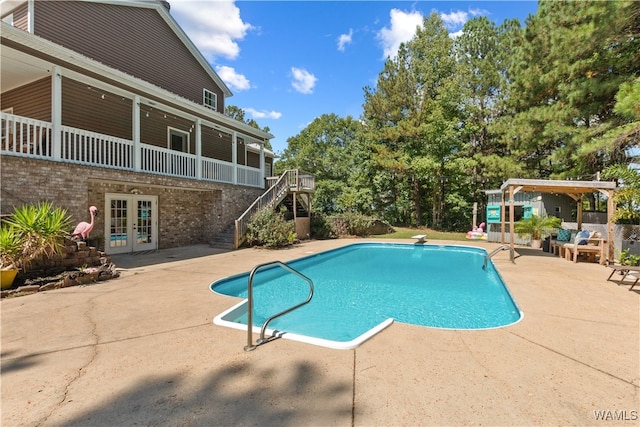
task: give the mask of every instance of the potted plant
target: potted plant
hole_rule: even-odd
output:
[[[22,251],[22,242],[20,234],[12,227],[3,225],[0,229],[0,285],[1,289],[6,289],[11,287],[18,272],[19,257]]]
[[[521,219],[515,223],[514,231],[518,234],[519,237],[531,236],[531,248],[540,248],[542,238],[561,226],[561,221],[559,218],[546,216],[542,217],[535,215],[530,216],[532,217]]]
[[[66,210],[59,208],[54,208],[52,202],[40,202],[42,203],[25,205],[15,209],[13,213],[6,219],[2,225],[0,233],[0,243],[2,270],[14,270],[13,278],[19,270],[26,270],[33,261],[44,256],[49,256],[60,251],[63,239],[68,233],[70,226],[70,219]],[[2,288],[9,287],[13,284],[13,279],[6,286],[3,278]]]

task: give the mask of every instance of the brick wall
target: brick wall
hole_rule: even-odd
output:
[[[154,195],[158,198],[158,249],[205,243],[233,222],[263,191],[256,188],[123,171],[2,155],[0,159],[0,205],[2,214],[10,214],[14,206],[46,200],[52,201],[54,205],[67,209],[74,225],[81,221],[89,221],[88,206],[95,205],[100,212],[91,235],[90,244],[104,250],[105,193]]]

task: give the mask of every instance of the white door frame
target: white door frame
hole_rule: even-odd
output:
[[[157,196],[147,195],[108,193],[105,196],[105,240],[104,245],[106,254],[112,254],[136,252],[146,250],[155,250],[158,246],[158,207]]]

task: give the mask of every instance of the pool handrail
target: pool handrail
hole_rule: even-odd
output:
[[[486,267],[490,258],[497,253],[503,250],[510,250],[510,261],[515,264],[515,252],[511,245],[507,244],[503,244],[485,256],[483,265],[483,269],[487,270],[486,269]]]
[[[272,261],[255,266],[251,272],[248,279],[247,312],[247,344],[244,348],[245,351],[250,351],[255,349],[256,347],[269,341],[265,336],[265,332],[268,325],[271,321],[300,307],[310,302],[314,293],[314,286],[312,280],[306,276],[291,267],[280,261]],[[281,267],[307,281],[310,287],[310,291],[306,300],[268,318],[262,326],[259,339],[253,345],[253,336],[252,332],[253,326],[253,279],[256,272],[260,269],[272,265]]]

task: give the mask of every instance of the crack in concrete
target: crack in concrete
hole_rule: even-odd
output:
[[[16,357],[8,357],[1,359],[4,361],[20,360],[43,355],[46,355],[80,349],[94,346],[96,347],[109,344],[129,341],[147,337],[171,333],[179,331],[203,327],[213,325],[210,321],[205,323],[189,326],[156,332],[140,335],[107,341],[70,347],[28,354]]]
[[[64,387],[64,390],[61,398],[58,403],[54,404],[50,412],[44,418],[41,424],[46,424],[48,421],[54,414],[67,400],[71,386],[81,378],[86,370],[95,360],[98,354],[98,350],[99,336],[97,332],[97,323],[92,319],[91,314],[96,305],[95,300],[98,296],[97,296],[88,300],[88,306],[83,314],[83,318],[87,319],[87,320],[91,326],[91,335],[94,339],[94,343],[85,346],[93,349],[89,359],[84,365],[79,368],[74,376],[68,380]]]
[[[357,353],[356,349],[353,349],[353,354],[352,377],[352,400],[351,423],[351,427],[355,427],[355,418],[356,398],[356,373],[357,359],[356,357]]]
[[[581,365],[589,368],[630,385],[636,389],[640,389],[640,385],[634,384],[634,380],[629,380],[625,379],[599,368],[591,365],[578,359],[542,344],[531,340],[509,330],[509,333],[527,342],[545,349],[551,352],[560,356],[568,359]]]

